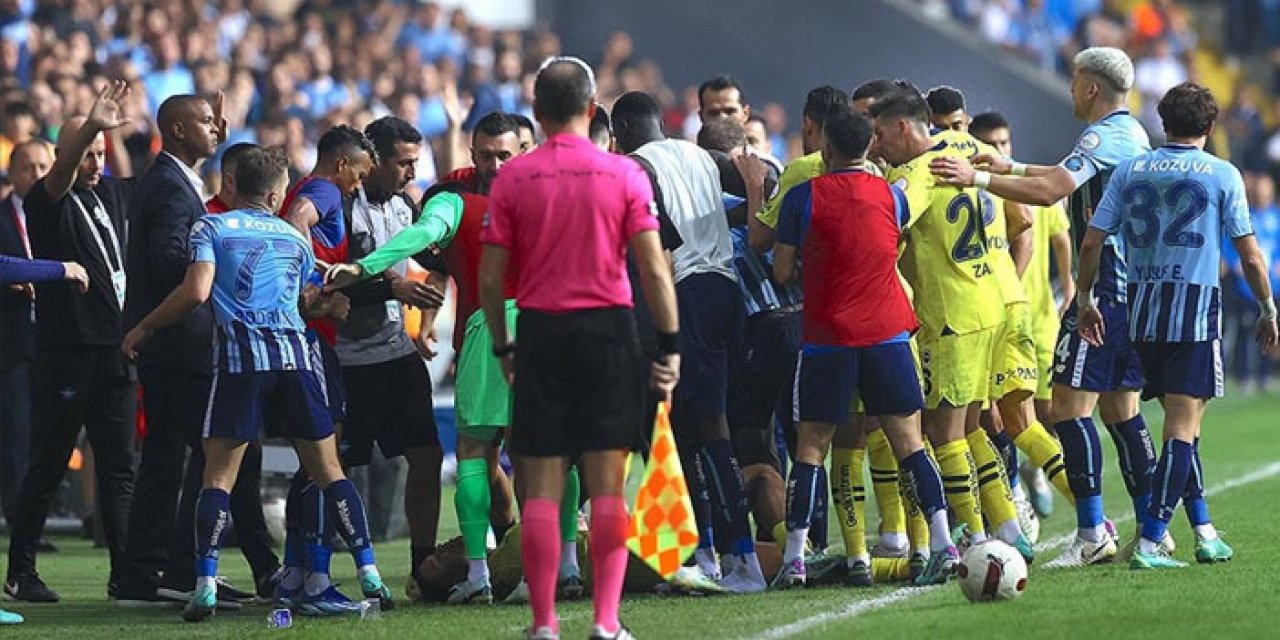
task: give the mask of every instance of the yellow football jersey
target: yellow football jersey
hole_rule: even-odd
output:
[[[1050,206],[1033,208],[1034,225],[1032,231],[1034,239],[1034,248],[1030,263],[1022,278],[1023,286],[1027,293],[1032,311],[1037,317],[1050,316],[1056,317],[1057,309],[1052,288],[1050,272],[1050,238],[1056,234],[1069,231],[1070,223],[1062,202]],[[1061,277],[1071,277],[1071,274],[1061,274]]]
[[[950,333],[963,334],[997,326],[1004,318],[1004,300],[990,258],[978,190],[973,187],[962,189],[938,183],[928,168],[932,159],[941,156],[969,156],[943,141],[911,161],[890,170],[887,179],[905,192],[910,210],[901,270],[914,289],[916,310],[924,333],[938,336]]]
[[[1007,222],[1004,213],[1004,199],[985,190],[979,190],[979,202],[982,212],[992,264],[1005,304],[1029,301],[1026,292],[1017,274],[1016,265],[1011,255]],[[944,129],[934,134],[933,138],[935,142],[944,142],[957,153],[969,158],[979,153],[998,154],[997,150],[992,146],[977,139],[967,132]]]

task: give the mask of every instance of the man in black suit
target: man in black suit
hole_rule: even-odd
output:
[[[127,560],[121,576],[117,604],[126,607],[187,600],[194,586],[193,511],[205,463],[200,443],[212,378],[214,322],[211,307],[207,302],[174,326],[156,332],[139,355],[138,368],[148,426],[135,491],[139,503],[148,507],[131,511]],[[133,276],[125,309],[125,325],[132,326],[157,306],[181,283],[190,260],[188,240],[192,225],[205,213],[203,182],[195,166],[212,155],[224,136],[219,95],[216,107],[200,96],[182,95],[169,98],[158,108],[157,123],[162,139],[162,152],[141,179],[129,213],[130,239],[127,266]],[[267,546],[267,556],[256,563],[255,573],[273,573],[279,563]],[[252,594],[224,589],[224,607],[235,608],[231,601],[252,598]]]
[[[14,599],[35,602],[57,602],[58,596],[43,583],[36,571],[36,549],[55,490],[65,475],[67,462],[81,427],[85,428],[95,455],[98,507],[111,555],[112,574],[107,591],[112,594],[115,575],[123,558],[125,528],[133,486],[134,385],[119,346],[122,340],[121,315],[128,283],[124,266],[125,211],[134,192],[135,182],[102,176],[107,147],[104,134],[127,123],[121,107],[128,93],[128,84],[112,81],[96,98],[87,117],[69,118],[60,131],[56,159],[47,175],[32,186],[23,202],[32,253],[37,258],[80,262],[86,269],[91,284],[87,293],[60,281],[36,284],[36,355],[32,378],[32,442],[30,464],[20,491],[11,528],[5,594]]]
[[[0,287],[0,503],[7,521],[12,525],[15,520],[17,494],[28,465],[31,445],[31,369],[35,354],[34,343],[34,288],[30,283]],[[9,161],[9,176],[14,188],[12,194],[0,202],[0,254],[26,258],[32,257],[22,201],[34,184],[48,173],[53,161],[51,146],[43,140],[34,140],[14,146]],[[41,540],[37,547],[41,551],[54,550],[51,544]]]

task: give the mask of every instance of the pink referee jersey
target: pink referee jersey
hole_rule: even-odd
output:
[[[627,243],[636,233],[659,230],[652,189],[644,171],[633,159],[600,151],[585,137],[558,133],[531,153],[514,159],[502,168],[492,185],[487,220],[481,238],[484,243],[507,248],[516,277],[516,296],[518,308],[551,313],[613,307],[632,307],[632,295],[626,268]]]

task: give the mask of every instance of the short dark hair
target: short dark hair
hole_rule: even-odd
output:
[[[870,108],[870,113],[873,118],[904,118],[916,121],[929,126],[932,113],[928,103],[920,93],[908,84],[904,86],[900,85],[878,99]]]
[[[9,102],[4,106],[3,115],[6,118],[13,118],[23,116],[37,118],[37,114],[33,107],[27,102],[23,100],[14,100]]]
[[[412,124],[396,116],[388,115],[371,122],[364,128],[364,133],[373,145],[380,158],[393,158],[396,154],[396,147],[397,143],[417,144],[422,142],[423,136]]]
[[[170,97],[163,101],[157,111],[156,121],[162,136],[170,135],[169,129],[175,124],[182,113],[193,104],[206,101],[202,97],[191,94],[178,94]]]
[[[1189,82],[1185,82],[1170,89],[1160,101],[1157,107],[1165,131],[1170,137],[1194,138],[1208,135],[1219,114],[1219,105],[1208,88]]]
[[[854,101],[868,99],[878,100],[883,95],[894,89],[895,85],[894,81],[889,79],[881,78],[871,80],[863,83],[857,87],[851,92],[850,101]]]
[[[497,137],[508,133],[517,134],[520,125],[517,119],[511,114],[494,110],[477,121],[472,135],[482,134],[491,137]]]
[[[808,92],[803,111],[803,117],[820,124],[825,121],[826,117],[840,108],[849,104],[849,96],[841,90],[829,85],[825,85],[813,89]]]
[[[757,122],[763,125],[767,128],[768,124],[764,117],[757,113],[753,112],[747,117],[747,122]]]
[[[611,121],[608,113],[603,106],[597,103],[596,108],[589,127],[589,136],[593,141],[603,136],[607,139],[607,137],[612,135],[612,130]]]
[[[536,131],[535,125],[531,119],[524,115],[519,113],[511,113],[510,116],[516,121],[518,128],[527,130],[532,133]]]
[[[568,57],[556,57],[549,60],[538,72],[534,85],[535,105],[541,118],[554,123],[563,123],[574,117],[586,114],[594,98],[595,90],[594,76],[589,67],[579,59]]]
[[[981,136],[1001,128],[1011,128],[1005,117],[1001,113],[994,111],[989,111],[974,116],[969,126],[970,133],[976,136]]]
[[[699,108],[704,107],[703,94],[708,91],[722,91],[728,89],[734,89],[738,92],[739,102],[742,104],[746,104],[745,94],[739,82],[727,74],[717,74],[700,85],[698,90]]]
[[[624,94],[615,101],[611,115],[615,123],[624,123],[620,125],[625,133],[627,125],[629,125],[647,120],[661,122],[661,107],[654,95],[641,91],[633,91]]]
[[[318,156],[324,158],[331,157],[336,153],[349,155],[362,151],[368,154],[376,165],[379,158],[377,150],[369,139],[360,131],[347,125],[337,125],[326,131],[320,138],[317,144],[317,150]],[[239,176],[237,172],[237,186],[239,183]]]
[[[933,114],[948,114],[965,109],[965,100],[961,91],[949,86],[943,85],[931,89],[926,95],[926,100]]]
[[[872,138],[873,128],[869,120],[864,116],[847,105],[830,113],[823,122],[823,136],[833,149],[843,157],[847,159],[856,159],[864,156]]]
[[[746,145],[747,140],[744,128],[736,122],[725,119],[716,119],[704,123],[698,133],[696,141],[698,146],[709,151],[713,150],[728,153],[735,149],[740,149]]]
[[[239,159],[249,150],[259,146],[255,144],[246,142],[240,142],[232,145],[222,152],[220,164],[220,172],[235,175],[236,169]]]
[[[234,175],[238,192],[241,196],[252,197],[263,197],[288,174],[289,156],[283,147],[261,147],[255,145],[243,153],[237,161]]]

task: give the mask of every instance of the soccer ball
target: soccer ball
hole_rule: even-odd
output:
[[[956,569],[959,585],[965,596],[972,602],[1015,599],[1026,590],[1028,570],[1025,561],[1019,552],[1010,545],[995,539],[989,539],[972,546],[966,551]]]

